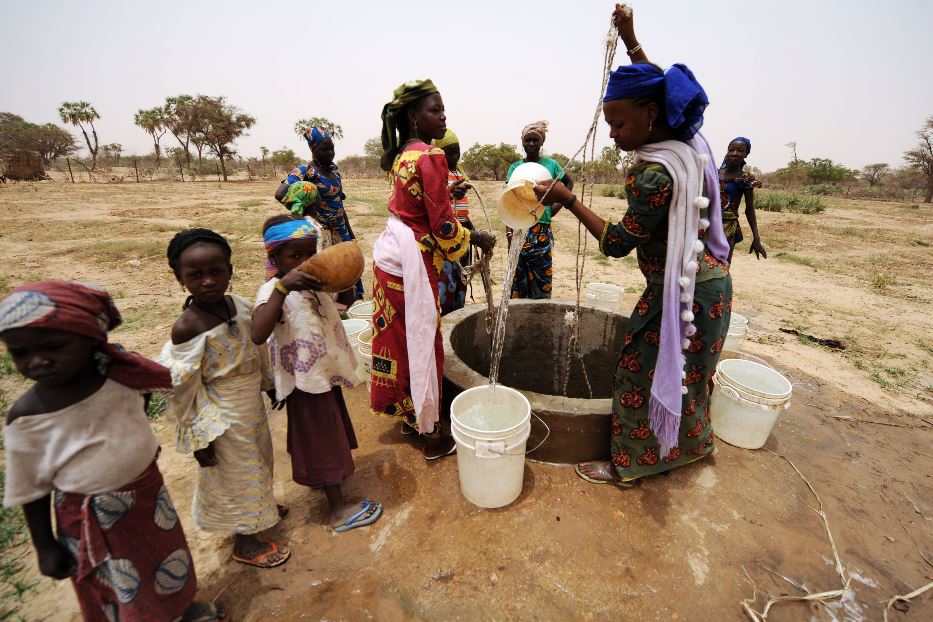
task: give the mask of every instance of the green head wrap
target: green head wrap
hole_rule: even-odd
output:
[[[319,200],[319,193],[316,187],[313,183],[302,181],[298,181],[289,185],[288,191],[282,202],[292,213],[299,216],[303,216],[306,208],[312,207]]]
[[[394,99],[385,105],[382,112],[382,133],[381,137],[383,149],[387,151],[396,151],[399,145],[398,134],[398,116],[403,107],[415,102],[424,97],[439,92],[435,85],[430,79],[409,81],[396,88],[393,93]]]

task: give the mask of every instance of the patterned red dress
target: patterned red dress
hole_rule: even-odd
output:
[[[403,152],[397,157],[389,174],[393,190],[387,209],[413,230],[427,271],[427,275],[434,292],[438,292],[438,280],[444,261],[456,261],[468,251],[470,231],[460,224],[451,209],[447,183],[448,167],[443,151],[419,141],[405,146]],[[371,413],[400,418],[417,430],[407,355],[405,319],[404,280],[386,272],[374,265],[373,299],[374,305],[373,322],[374,326],[371,399]],[[440,313],[438,307],[435,353],[439,387],[442,383],[443,369],[443,350],[440,332]]]

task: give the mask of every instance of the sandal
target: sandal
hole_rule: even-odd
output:
[[[365,500],[359,503],[361,510],[351,516],[341,525],[335,528],[335,532],[342,533],[348,531],[354,528],[368,525],[373,523],[381,516],[382,508],[381,504],[371,500]]]
[[[450,445],[446,450],[442,444],[437,449],[433,449],[431,453],[424,453],[424,458],[427,460],[436,460],[455,453],[457,448],[456,443],[452,437],[445,437],[449,439]]]
[[[612,466],[608,462],[591,461],[591,462],[578,463],[574,466],[574,470],[580,478],[588,482],[596,484],[609,484],[617,486],[621,488],[633,488],[636,484],[634,481],[626,482],[614,478],[611,472]],[[596,469],[601,475],[605,475],[607,479],[597,479],[587,475],[580,467],[585,464],[588,465],[600,465],[600,469]],[[602,468],[604,465],[610,465],[608,468]]]
[[[290,550],[284,548],[281,552],[281,557],[271,561],[266,561],[270,558],[280,553],[279,546],[274,542],[267,542],[271,546],[270,550],[248,559],[239,556],[234,553],[233,558],[237,562],[261,568],[272,568],[280,565],[286,562],[290,556]]]
[[[401,434],[407,436],[414,435],[418,433],[414,428],[407,424],[404,421],[401,425]]]

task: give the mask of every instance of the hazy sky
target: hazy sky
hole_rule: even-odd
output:
[[[258,155],[260,144],[275,150],[285,144],[305,155],[308,150],[291,131],[295,119],[323,115],[343,125],[346,137],[337,144],[338,157],[362,152],[363,141],[379,134],[381,109],[398,83],[431,76],[444,96],[449,124],[466,147],[476,142],[518,142],[521,126],[540,117],[552,122],[545,149],[570,154],[582,143],[599,95],[602,50],[613,2],[588,0],[332,1],[226,0],[220,1],[0,0],[0,111],[14,112],[33,122],[59,122],[56,110],[63,100],[91,101],[103,118],[96,124],[101,143],[120,142],[127,153],[151,150],[151,139],[131,121],[136,110],[163,103],[166,96],[182,93],[220,95],[257,118],[256,126],[238,144],[241,155]],[[710,96],[704,131],[719,155],[735,134],[752,139],[751,164],[768,171],[785,164],[791,155],[784,144],[796,139],[800,158],[828,157],[854,168],[878,161],[900,166],[902,153],[915,143],[914,133],[933,110],[933,0],[784,0],[778,2],[707,0],[653,0],[633,3],[639,37],[653,61],[663,66],[682,61],[692,68]],[[608,144],[606,125],[600,124],[599,144]],[[628,61],[621,49],[616,63]],[[162,144],[175,145],[167,134]]]

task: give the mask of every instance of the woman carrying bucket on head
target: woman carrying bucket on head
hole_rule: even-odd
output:
[[[585,481],[630,486],[638,478],[670,470],[706,456],[714,450],[707,381],[715,370],[729,321],[733,289],[727,261],[729,248],[722,229],[717,172],[709,145],[699,132],[708,98],[686,65],[676,65],[664,71],[648,63],[634,35],[630,12],[617,5],[613,18],[634,65],[620,67],[610,75],[604,99],[604,115],[615,143],[622,150],[636,152],[636,164],[629,170],[625,186],[629,207],[620,224],[607,223],[558,182],[548,193],[549,182],[536,185],[535,192],[543,200],[562,203],[598,241],[601,253],[620,258],[635,250],[647,285],[629,320],[615,375],[610,447],[612,461],[579,463],[575,470]]]
[[[443,138],[447,130],[443,99],[430,79],[406,82],[395,90],[393,100],[384,105],[382,137],[384,152],[380,165],[388,173],[393,192],[388,204],[390,215],[386,228],[374,244],[373,320],[371,410],[375,414],[400,418],[404,429],[417,431],[424,442],[423,452],[426,459],[434,459],[453,453],[456,443],[439,427],[443,358],[438,301],[438,277],[445,261],[458,261],[471,243],[490,253],[496,238],[487,232],[469,231],[457,219],[450,207],[448,185],[448,164],[443,151],[430,145],[431,140]]]
[[[552,292],[553,262],[553,234],[551,228],[551,220],[562,207],[559,203],[544,205],[544,211],[536,223],[528,228],[515,270],[510,298],[550,299]],[[548,127],[548,121],[537,121],[524,127],[521,134],[522,145],[527,157],[511,164],[506,175],[506,185],[517,167],[528,162],[535,162],[546,168],[553,178],[562,182],[569,189],[573,189],[573,181],[556,160],[541,156],[540,152],[545,140]],[[511,243],[512,229],[507,227],[507,235]]]

